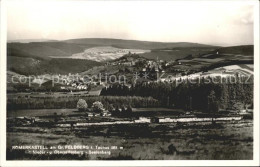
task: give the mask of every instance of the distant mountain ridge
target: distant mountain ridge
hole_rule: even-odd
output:
[[[24,43],[39,42],[52,42],[57,41],[59,40],[45,39],[18,39],[14,40],[9,40],[6,42],[11,43]]]
[[[22,74],[31,74],[54,73],[66,73],[70,71],[73,73],[85,71],[95,66],[103,64],[96,61],[106,61],[106,55],[112,59],[118,58],[124,54],[118,56],[107,54],[107,47],[111,50],[117,53],[121,52],[122,50],[133,49],[150,50],[150,52],[140,53],[139,55],[148,59],[159,59],[168,61],[182,59],[188,56],[197,57],[209,53],[215,53],[218,51],[224,55],[229,54],[228,56],[234,56],[231,54],[238,54],[250,56],[253,56],[253,45],[226,47],[222,47],[200,44],[196,43],[180,42],[165,43],[163,42],[155,42],[131,40],[114,39],[102,38],[84,38],[80,39],[73,39],[61,41],[29,42],[31,43],[7,43],[7,57],[8,59],[7,66],[9,70]],[[100,47],[106,50],[102,58],[98,59],[99,54],[95,54],[95,52],[91,58],[92,51]],[[77,55],[83,52],[90,48],[91,48],[87,55]],[[72,59],[75,54],[78,56],[84,56],[80,59]],[[220,55],[211,55],[216,56]],[[98,49],[97,53],[99,53]],[[58,65],[54,65],[58,63]]]
[[[170,48],[177,47],[212,47],[212,45],[201,44],[197,43],[185,42],[153,42],[149,41],[129,40],[120,39],[100,38],[82,38],[80,39],[74,39],[64,40],[63,42],[78,44],[90,44],[102,46],[111,46],[119,48],[132,49],[150,49],[148,50],[155,49],[167,48],[172,47]]]
[[[175,47],[184,48],[188,47],[201,48],[209,48],[213,46],[207,45],[194,43],[182,42],[169,43],[159,42],[154,42],[131,40],[114,39],[102,38],[84,38],[80,39],[73,39],[61,41],[55,41],[35,42],[25,43],[13,42],[7,44],[7,56],[31,57],[39,59],[40,58],[44,59],[57,58],[78,58],[99,61],[103,60],[106,61],[106,57],[103,55],[99,55],[103,58],[98,58],[99,54],[92,54],[93,60],[91,55],[82,56],[86,50],[90,48],[101,47],[111,47],[119,49],[117,50],[131,49],[152,50],[156,49],[171,48],[177,48]],[[179,58],[184,55],[179,56],[176,54],[171,54],[170,56],[166,55],[161,58],[166,60],[170,59],[174,59],[175,56]],[[117,58],[123,55],[108,55],[107,53],[108,60],[112,58]],[[152,55],[151,58],[155,58],[157,56]],[[147,56],[149,59],[149,53]],[[76,54],[79,55],[72,56]]]

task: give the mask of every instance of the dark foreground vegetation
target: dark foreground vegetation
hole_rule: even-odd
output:
[[[253,131],[252,120],[243,120],[243,121],[217,122],[213,127],[211,123],[190,123],[146,124],[96,126],[77,128],[56,128],[26,127],[16,127],[8,128],[7,137],[7,159],[10,160],[95,160],[190,160],[251,160],[253,157]],[[63,146],[68,145],[86,145],[93,146],[93,152],[96,145],[103,146],[113,146],[122,147],[123,149],[110,150],[111,155],[97,154],[82,154],[78,155],[68,154],[33,154],[20,150],[11,150],[12,145],[21,145],[22,142],[25,145],[44,145],[49,147],[59,145]]]
[[[133,96],[152,97],[156,99],[160,102],[161,106],[168,107],[172,107],[186,109],[208,110],[209,100],[209,96],[213,91],[214,95],[214,101],[219,109],[231,109],[235,110],[244,109],[249,107],[252,108],[253,106],[253,77],[247,78],[242,78],[237,76],[230,81],[226,81],[226,79],[217,78],[211,79],[213,78],[205,78],[193,80],[191,84],[188,80],[183,80],[173,81],[172,83],[164,82],[152,82],[148,83],[146,82],[138,83],[130,88],[122,85],[114,85],[108,88],[104,88],[101,93],[103,95],[126,96],[128,95]],[[234,82],[236,79],[236,83]]]

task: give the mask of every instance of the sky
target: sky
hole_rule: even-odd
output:
[[[39,0],[26,0],[9,0],[7,4],[7,33],[8,40],[27,39],[47,39],[60,40],[80,38],[105,38],[128,39],[148,41],[175,42],[192,42],[208,44],[227,45],[253,44],[253,6],[245,3],[216,1],[209,2],[203,1],[192,2],[164,1],[107,1],[59,0],[53,1],[47,0],[43,1]]]

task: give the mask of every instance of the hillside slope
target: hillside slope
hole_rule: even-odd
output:
[[[18,52],[22,52],[34,57],[50,58],[51,57],[68,57],[76,53],[83,52],[86,48],[90,48],[96,46],[94,45],[84,45],[76,44],[61,42],[34,42],[30,43],[8,43],[7,46],[7,52],[8,56],[12,56],[16,53]]]
[[[219,48],[213,51],[206,54],[199,56],[202,58],[207,58],[211,59],[218,58],[229,60],[253,60],[254,58],[254,46],[252,45],[243,45],[239,46],[225,47]]]
[[[120,53],[120,56],[116,56],[112,55],[112,59],[121,57],[122,50],[135,49],[151,50],[151,52],[147,52],[139,55],[149,59],[157,59],[169,61],[172,60],[191,59],[197,58],[208,59],[214,59],[219,58],[230,61],[239,60],[249,61],[253,60],[253,45],[226,47],[221,47],[192,43],[181,42],[177,43],[150,42],[144,41],[113,39],[91,38],[86,38],[82,39],[74,39],[62,41],[22,43],[7,43],[7,69],[22,74],[32,74],[55,73],[65,74],[70,73],[74,73],[86,71],[93,67],[102,65],[102,63],[91,60],[99,60],[91,57],[91,54],[97,58],[100,54],[92,54],[98,52],[102,51],[103,56],[107,56],[111,58],[110,52]],[[87,56],[88,60],[76,59],[72,59],[74,54],[83,53],[89,48]],[[96,51],[97,47],[100,49]]]
[[[157,59],[157,57],[162,60],[169,61],[173,60],[174,61],[178,59],[183,59],[189,56],[196,57],[200,56],[200,55],[214,51],[214,50],[219,47],[178,47],[174,48],[156,49],[149,52],[145,53],[140,56],[147,58],[148,59]]]
[[[26,57],[8,56],[7,59],[7,70],[15,72],[19,74],[28,75],[50,74],[58,74],[79,73],[87,70],[92,68],[93,67],[101,65],[102,63],[97,62],[89,60],[68,59],[62,59],[64,58],[56,59],[39,59],[31,57]]]
[[[75,39],[65,40],[64,42],[68,43],[81,44],[89,44],[101,46],[111,46],[119,48],[132,49],[149,49],[147,50],[156,49],[166,48],[181,47],[211,47],[210,45],[206,45],[202,44],[185,42],[170,42],[172,43],[166,42],[154,42],[146,41],[128,40],[118,39],[98,38],[83,38],[81,39]]]
[[[183,57],[193,53],[187,53],[187,49],[183,48],[204,48],[208,49],[213,47],[208,45],[194,43],[182,42],[169,43],[159,42],[154,42],[131,40],[114,39],[92,38],[85,38],[83,39],[74,39],[62,41],[50,41],[42,42],[20,43],[7,43],[7,55],[9,56],[30,57],[34,57],[47,59],[52,58],[79,58],[83,59],[96,60],[98,54],[94,54],[85,56],[80,56],[88,49],[98,47],[111,47],[120,51],[121,50],[131,49],[140,50],[148,50],[141,53],[146,52],[150,50],[155,50],[151,53],[144,54],[147,58],[155,58],[158,56],[165,60],[170,60]],[[174,50],[170,52],[161,51],[160,49],[166,49],[169,48],[179,48],[183,51],[177,52]],[[119,55],[112,55],[113,57],[117,58],[123,55],[121,52]],[[73,57],[76,53],[77,55]],[[111,56],[107,54],[108,57]]]
[[[254,54],[254,46],[252,45],[240,45],[240,46],[224,47],[220,48],[215,51],[217,51],[221,54],[237,54],[249,56],[253,56]]]

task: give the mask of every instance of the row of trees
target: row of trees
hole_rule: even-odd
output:
[[[107,108],[107,111],[111,112],[114,116],[131,116],[132,112],[132,107],[130,105],[126,106],[125,105],[121,106],[121,109],[119,106],[115,107],[114,106],[113,104],[108,105],[106,109],[104,108],[103,104],[99,101],[94,102],[91,107],[92,108],[88,108],[88,106],[87,102],[83,99],[79,99],[79,101],[77,103],[77,109],[81,112],[88,111],[96,113],[100,113],[105,111]]]
[[[90,106],[95,102],[98,101],[102,103],[104,108],[109,109],[112,107],[116,109],[117,108],[123,108],[124,106],[141,107],[156,107],[160,106],[160,102],[157,100],[151,97],[129,96],[122,97],[120,96],[97,96],[93,97],[79,96],[62,96],[64,97],[47,96],[43,97],[39,96],[30,97],[20,96],[16,95],[18,96],[11,96],[7,97],[7,109],[10,110],[31,109],[54,109],[71,108],[75,108],[77,103],[79,99],[84,99],[89,107]]]

